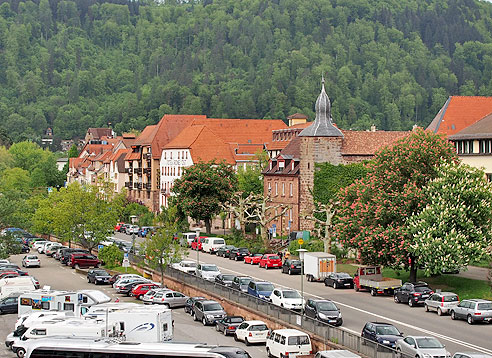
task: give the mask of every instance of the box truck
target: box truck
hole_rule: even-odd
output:
[[[308,281],[312,282],[315,281],[323,281],[330,274],[336,272],[336,256],[334,255],[322,252],[305,252],[304,257],[304,272]]]

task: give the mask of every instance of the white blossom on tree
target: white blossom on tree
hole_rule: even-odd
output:
[[[440,166],[437,178],[430,182],[424,190],[429,199],[428,205],[418,214],[412,216],[409,220],[409,230],[414,235],[414,240],[409,249],[418,259],[418,265],[428,274],[438,274],[466,267],[473,260],[478,260],[487,255],[487,249],[492,244],[491,235],[492,209],[492,186],[487,180],[483,171],[460,163],[447,163]]]

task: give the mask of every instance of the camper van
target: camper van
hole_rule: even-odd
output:
[[[31,276],[19,276],[19,277],[5,278],[0,281],[0,299],[2,299],[16,293],[35,290],[35,285]]]

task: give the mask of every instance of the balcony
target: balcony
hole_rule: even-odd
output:
[[[148,190],[148,191],[152,189],[152,184],[150,183],[145,183],[144,185],[144,189]]]
[[[145,153],[144,155],[143,153],[143,158],[148,160],[152,159],[152,154],[150,153]]]
[[[125,182],[125,185],[124,186],[128,188],[132,188],[132,182]]]
[[[143,171],[144,174],[151,175],[151,169],[153,168],[147,167],[149,168],[144,168]]]
[[[141,175],[142,173],[142,168],[136,167],[138,168],[133,168],[133,173]]]
[[[131,174],[132,173],[132,169],[130,166],[129,168],[125,168],[125,172]]]
[[[137,189],[141,189],[142,187],[142,183],[134,183],[134,188]]]

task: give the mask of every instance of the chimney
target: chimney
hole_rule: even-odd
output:
[[[376,132],[376,126],[374,124],[370,127],[370,131],[372,132]]]

